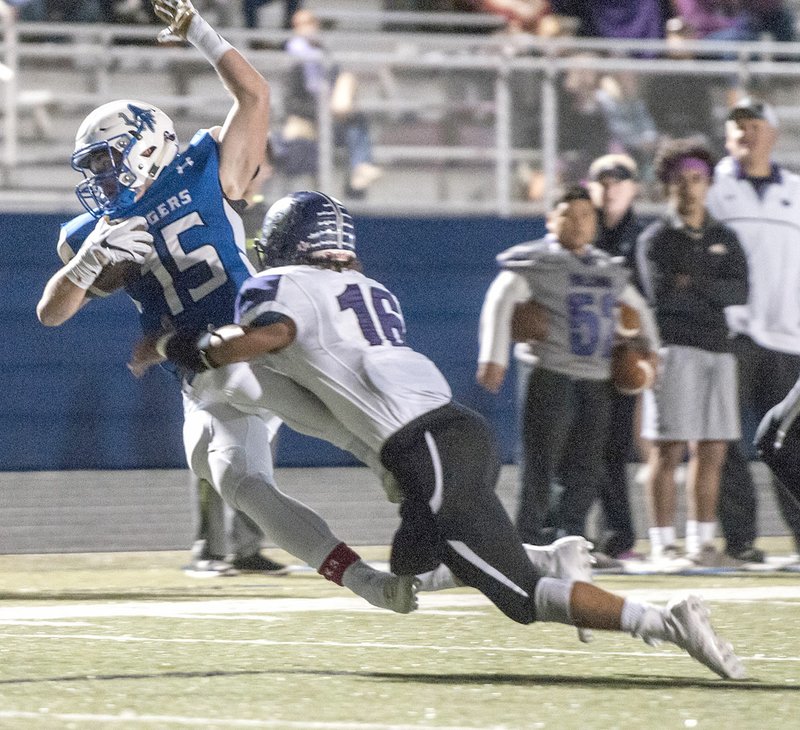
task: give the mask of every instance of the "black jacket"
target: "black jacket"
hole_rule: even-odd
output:
[[[748,296],[748,273],[746,257],[735,233],[730,228],[708,216],[701,230],[688,229],[676,216],[669,216],[650,225],[641,235],[637,244],[637,264],[644,292],[654,310],[663,345],[686,345],[717,352],[730,351],[730,339],[724,313],[724,307],[746,303]]]

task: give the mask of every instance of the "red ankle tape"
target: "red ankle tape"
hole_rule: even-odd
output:
[[[341,586],[343,575],[347,568],[354,563],[360,560],[360,556],[343,542],[337,545],[326,558],[318,570],[318,573],[327,579]]]

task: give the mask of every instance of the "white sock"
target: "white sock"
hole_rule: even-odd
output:
[[[665,622],[663,609],[650,603],[638,601],[626,597],[623,606],[620,621],[622,630],[637,638],[641,638],[650,645],[656,645],[662,641],[669,640],[667,627]]]
[[[673,526],[658,526],[649,528],[648,533],[650,539],[651,549],[651,559],[657,559],[662,556],[664,548],[674,544],[676,539],[676,532]]]
[[[534,596],[536,611],[536,621],[553,622],[570,625],[574,625],[570,609],[570,600],[574,581],[546,577],[539,579],[536,585]]]
[[[700,545],[701,547],[708,544],[713,544],[716,531],[716,521],[710,522],[698,522],[698,533]]]
[[[440,564],[436,569],[417,576],[420,583],[417,591],[425,592],[429,592],[461,587],[462,585],[454,575],[450,569],[444,564]]]
[[[685,552],[689,555],[693,555],[699,553],[703,542],[700,538],[698,530],[698,521],[691,519],[687,519],[686,523],[685,544]]]

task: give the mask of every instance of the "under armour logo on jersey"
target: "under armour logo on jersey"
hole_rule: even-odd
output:
[[[178,164],[176,167],[178,174],[184,174],[184,169],[187,167],[192,167],[194,163],[193,162],[192,158],[188,157],[184,157],[185,160],[182,164]]]
[[[788,207],[792,205],[792,203],[791,201],[787,199],[783,199],[781,202],[783,206],[784,206]]]

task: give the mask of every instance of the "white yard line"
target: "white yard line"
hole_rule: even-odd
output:
[[[571,656],[597,656],[600,652],[604,656],[686,659],[686,654],[677,648],[666,645],[667,649],[635,651],[599,651],[584,649],[550,648],[533,646],[451,645],[392,643],[383,642],[293,641],[265,639],[223,639],[184,637],[174,638],[105,634],[74,633],[70,634],[46,633],[25,634],[0,632],[0,639],[68,640],[88,642],[179,644],[232,645],[331,648],[388,650],[397,651],[456,652],[474,653],[485,651],[496,653],[523,654],[530,658],[544,655]],[[741,660],[761,662],[800,662],[800,656],[779,656],[773,657],[757,654],[750,656],[740,656]]]
[[[187,618],[239,617],[255,620],[274,620],[275,615],[287,613],[326,611],[386,612],[371,606],[355,595],[331,598],[272,599],[230,599],[191,601],[133,601],[90,603],[69,603],[61,602],[51,605],[23,605],[0,607],[0,623],[55,621],[68,619],[141,616]],[[678,595],[696,594],[711,602],[760,602],[800,600],[800,583],[782,586],[673,589],[637,589],[618,592],[623,595],[660,603]],[[485,597],[478,593],[444,593],[420,594],[420,611],[434,613],[449,609],[487,607],[491,605]]]
[[[415,724],[392,724],[352,722],[292,721],[288,720],[266,719],[261,720],[249,719],[194,717],[167,715],[141,715],[131,712],[124,712],[118,715],[104,714],[7,711],[0,710],[0,719],[19,720],[40,720],[48,718],[64,722],[83,723],[87,722],[128,724],[143,723],[157,723],[161,725],[173,725],[194,727],[251,728],[283,728],[303,730],[471,730],[466,726],[431,726]],[[481,725],[474,730],[508,730],[508,726],[489,726]]]

